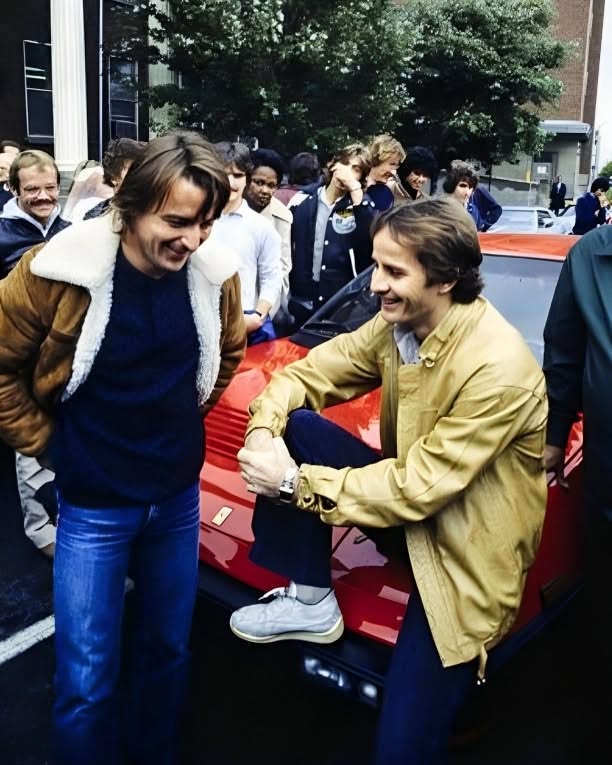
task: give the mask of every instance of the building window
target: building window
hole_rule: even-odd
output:
[[[52,76],[51,71],[51,44],[31,41],[23,41],[27,132],[28,138],[45,137],[53,137]]]
[[[137,83],[138,67],[137,63],[122,61],[111,58],[109,70],[109,107],[110,135],[111,139],[126,137],[138,140],[138,94]]]

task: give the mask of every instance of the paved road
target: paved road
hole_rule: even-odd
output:
[[[326,690],[309,684],[298,673],[291,644],[256,646],[235,639],[228,630],[226,614],[201,601],[196,611],[192,641],[194,663],[187,718],[183,737],[185,765],[239,765],[262,762],[271,765],[368,765],[372,744],[376,715],[369,709],[347,701]],[[581,705],[577,692],[580,668],[580,603],[575,604],[550,634],[530,645],[516,661],[484,688],[472,717],[481,729],[477,737],[455,742],[451,765],[583,765],[577,745]],[[0,666],[0,765],[44,765],[46,756],[52,695],[53,652],[49,638]],[[12,468],[12,454],[0,447],[0,500],[3,522],[0,532],[0,641],[51,614],[51,566],[23,539]]]

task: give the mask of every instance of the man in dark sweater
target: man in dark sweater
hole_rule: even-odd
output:
[[[246,339],[236,264],[226,252],[221,259],[205,241],[230,196],[226,174],[211,145],[195,134],[178,132],[151,141],[113,199],[111,213],[65,229],[47,244],[25,254],[0,288],[0,436],[15,449],[54,464],[59,507],[54,576],[56,663],[52,762],[56,765],[106,765],[124,760],[141,765],[169,765],[176,761],[176,737],[189,666],[188,640],[196,593],[199,522],[199,476],[204,450],[203,412],[218,399],[243,355]],[[124,589],[128,566],[135,585],[131,661],[126,704],[117,699]],[[119,750],[119,708],[125,709],[125,753]]]

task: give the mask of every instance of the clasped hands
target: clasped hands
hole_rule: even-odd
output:
[[[245,442],[244,446],[237,454],[241,476],[246,483],[248,491],[268,497],[278,497],[280,486],[288,469],[297,465],[289,453],[283,439],[279,437],[273,437],[271,432],[264,428],[258,428],[250,433]]]

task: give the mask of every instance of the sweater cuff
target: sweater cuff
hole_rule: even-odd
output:
[[[546,442],[548,445],[555,446],[562,448],[566,447],[573,420],[562,417],[552,417],[549,415],[547,426],[547,435]]]

